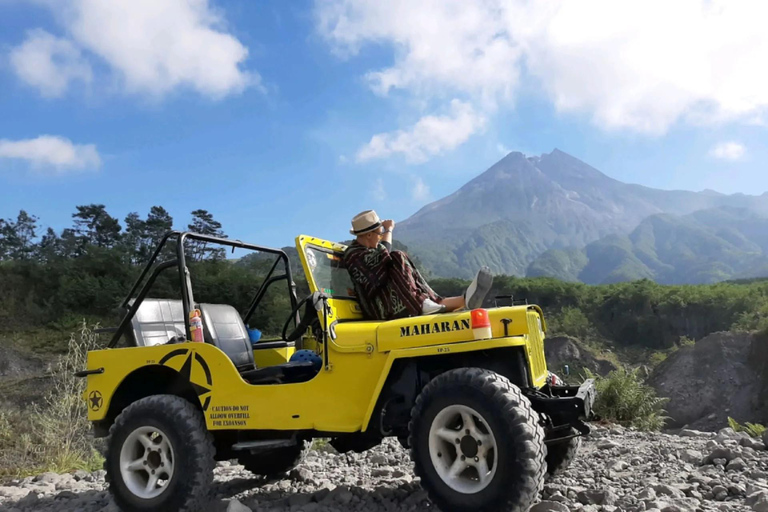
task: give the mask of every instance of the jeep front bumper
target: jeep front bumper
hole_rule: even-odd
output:
[[[588,379],[578,386],[548,386],[537,392],[528,395],[534,409],[549,418],[552,427],[557,428],[571,426],[580,431],[583,436],[591,432],[585,422],[590,420],[593,416],[593,407],[596,396],[596,391],[594,379]]]

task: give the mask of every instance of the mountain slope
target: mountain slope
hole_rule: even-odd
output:
[[[480,264],[487,264],[497,273],[524,275],[529,264],[548,249],[579,248],[612,234],[627,235],[649,216],[664,213],[682,215],[718,206],[731,205],[768,213],[768,196],[725,195],[714,192],[667,191],[623,183],[609,177],[585,163],[557,149],[551,153],[529,158],[518,152],[511,153],[452,194],[425,206],[411,217],[398,223],[396,236],[411,248],[436,276],[471,277]]]
[[[729,279],[760,276],[768,264],[766,249],[768,245],[768,217],[756,214],[745,208],[741,209],[726,206],[699,211],[683,216],[660,214],[650,216],[628,235],[611,235],[589,244],[583,249],[568,249],[569,259],[562,258],[561,251],[549,250],[532,262],[527,271],[529,277],[543,276],[566,277],[570,280],[577,280],[592,284],[601,284],[645,278],[668,284],[711,283]]]

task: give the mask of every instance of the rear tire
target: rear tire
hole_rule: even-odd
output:
[[[566,471],[576,456],[581,444],[581,437],[576,437],[570,439],[558,442],[554,442],[547,444],[548,453],[546,457],[547,467],[547,478],[556,476]],[[574,435],[578,433],[575,429],[571,428],[567,435]]]
[[[528,399],[506,378],[492,371],[476,368],[461,368],[448,371],[433,379],[420,393],[412,410],[409,443],[416,473],[432,501],[444,512],[466,512],[528,510],[534,503],[543,487],[546,469],[545,458],[544,432]]]
[[[205,510],[210,498],[210,487],[213,479],[214,457],[215,452],[212,437],[206,428],[204,417],[198,409],[185,399],[172,395],[157,395],[141,399],[129,405],[119,414],[111,428],[107,447],[105,465],[110,492],[119,508],[126,512],[158,512],[172,510],[188,512]]]
[[[307,441],[300,441],[297,445],[277,448],[253,454],[249,453],[238,456],[238,460],[247,470],[256,475],[263,476],[270,478],[279,476],[290,471],[303,462],[311,447],[311,442]]]

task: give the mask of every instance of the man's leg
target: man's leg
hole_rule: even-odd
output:
[[[489,268],[485,266],[480,269],[470,285],[462,296],[447,297],[443,298],[438,296],[431,288],[423,277],[413,264],[407,254],[401,251],[392,251],[391,256],[397,262],[398,274],[402,276],[410,292],[409,297],[404,299],[408,304],[408,308],[414,315],[423,314],[431,314],[457,310],[462,308],[473,309],[480,307],[486,295],[490,290],[493,278]]]
[[[424,287],[426,283],[405,253],[401,251],[392,251],[391,256],[395,263],[396,272],[392,274],[392,284],[396,293],[410,312],[412,316],[417,316],[422,314],[443,311],[445,308],[438,304],[435,304],[434,300],[438,298],[428,286]],[[432,303],[436,306],[438,311],[433,311]]]
[[[493,281],[493,277],[488,267],[482,267],[476,275],[473,281],[462,296],[447,297],[441,300],[440,304],[445,305],[447,311],[454,311],[461,308],[474,309],[481,307],[485,297],[490,290]]]

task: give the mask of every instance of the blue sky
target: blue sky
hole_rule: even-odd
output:
[[[760,24],[762,3],[686,1],[672,9],[663,2],[626,2],[620,10],[607,1],[541,2],[451,0],[442,2],[211,0],[65,0],[0,0],[0,218],[14,217],[22,207],[56,230],[69,226],[76,204],[102,203],[121,221],[129,211],[145,215],[153,204],[168,208],[180,229],[197,207],[211,211],[231,237],[274,246],[291,245],[299,232],[334,239],[346,239],[351,216],[372,207],[383,217],[403,220],[430,201],[448,195],[512,150],[537,155],[558,147],[617,179],[654,187],[759,194],[767,190],[765,108],[768,102],[768,76],[761,56],[768,54],[768,38]]]

